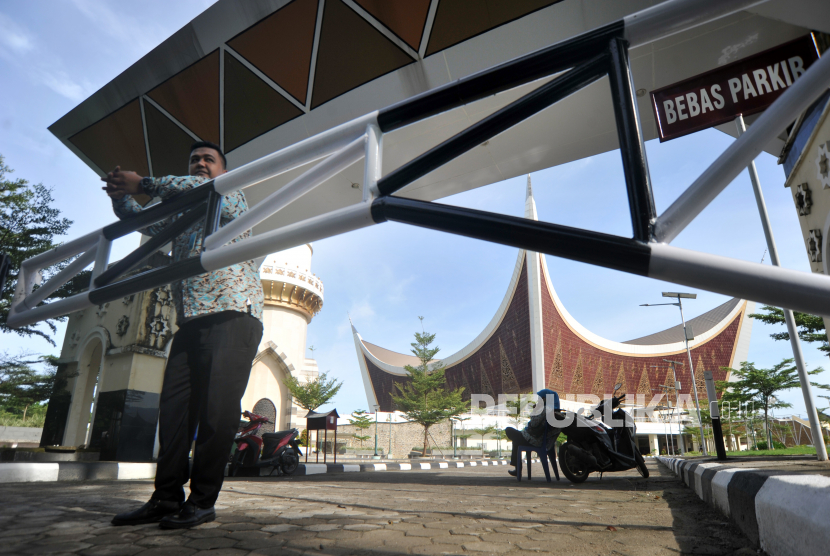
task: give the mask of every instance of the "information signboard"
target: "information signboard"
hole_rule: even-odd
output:
[[[811,34],[732,63],[651,92],[652,106],[654,110],[661,142],[679,137],[733,120],[739,115],[746,116],[764,110],[798,79],[819,56],[814,38]]]

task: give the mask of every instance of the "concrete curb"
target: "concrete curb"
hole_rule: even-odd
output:
[[[151,479],[155,477],[156,463],[90,462],[42,462],[38,463],[18,462],[0,463],[0,484],[13,483],[97,480],[128,480]],[[299,476],[326,473],[396,471],[409,471],[497,465],[507,465],[507,460],[453,461],[455,460],[423,463],[380,463],[358,464],[301,464],[295,475]],[[273,468],[262,468],[252,470],[251,476],[269,476]]]
[[[731,468],[725,465],[711,462],[699,463],[677,458],[657,457],[659,461],[671,470],[705,502],[722,512],[755,544],[772,556],[789,556],[825,554],[830,543],[830,528],[827,524],[830,513],[830,477],[818,475],[789,475],[780,471],[749,468]]]
[[[151,479],[155,477],[156,463],[87,462],[55,462],[43,463],[11,462],[0,464],[0,483],[44,482],[53,481],[106,480],[118,480]]]

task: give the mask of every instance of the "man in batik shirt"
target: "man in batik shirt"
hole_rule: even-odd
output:
[[[115,526],[158,522],[165,528],[187,528],[215,519],[214,505],[224,480],[224,471],[239,423],[240,401],[246,388],[253,360],[262,336],[262,316],[263,294],[257,266],[253,260],[176,282],[171,285],[177,316],[178,331],[174,335],[166,367],[160,400],[159,429],[160,450],[155,481],[155,491],[149,502],[137,510],[116,515],[112,521]],[[102,179],[107,185],[103,188],[112,199],[114,212],[122,220],[142,212],[142,207],[132,196],[145,195],[164,200],[196,187],[226,172],[226,160],[219,146],[207,142],[198,142],[191,147],[188,176],[143,177],[119,167]],[[200,255],[204,223],[198,222],[174,240],[172,254],[174,262]],[[221,224],[226,224],[248,210],[243,192],[237,191],[223,197],[221,208]],[[142,230],[145,235],[155,235],[176,220],[176,216]],[[184,484],[190,479],[190,495],[185,502]],[[192,467],[189,471],[189,453],[195,435]],[[250,235],[248,231],[232,241],[239,241]]]

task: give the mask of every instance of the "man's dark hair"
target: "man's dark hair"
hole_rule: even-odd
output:
[[[224,169],[228,168],[227,167],[227,161],[225,156],[222,150],[219,146],[212,142],[206,141],[199,141],[192,144],[190,151],[191,153],[195,150],[199,148],[209,148],[215,150],[220,156],[222,160]]]

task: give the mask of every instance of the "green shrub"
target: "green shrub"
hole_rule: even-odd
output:
[[[46,407],[32,406],[27,412],[26,418],[24,421],[21,413],[11,413],[0,409],[0,426],[11,427],[22,427],[43,428],[45,423],[46,411]]]

